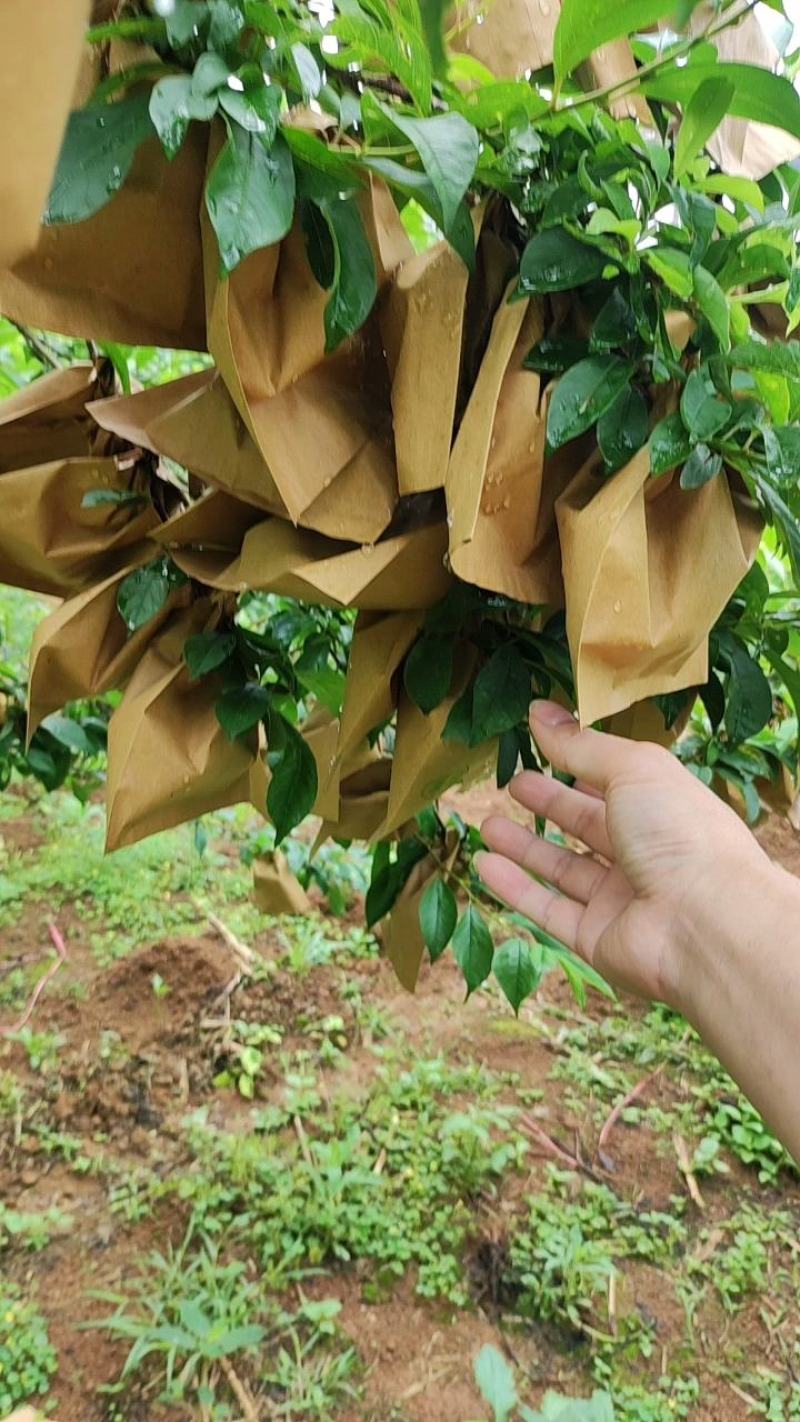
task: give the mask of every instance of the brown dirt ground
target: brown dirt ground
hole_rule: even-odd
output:
[[[59,919],[69,945],[69,961],[36,1007],[35,1027],[61,1034],[57,1095],[41,1101],[42,1118],[78,1139],[88,1159],[107,1151],[131,1170],[146,1163],[166,1173],[182,1165],[180,1121],[186,1110],[207,1099],[216,1064],[203,1023],[236,970],[231,952],[214,936],[154,943],[102,971],[93,958],[79,915],[66,907]],[[547,1161],[534,1155],[530,1179],[511,1185],[505,1199],[486,1207],[471,1249],[470,1266],[476,1308],[456,1315],[420,1303],[409,1279],[381,1304],[364,1304],[358,1278],[345,1270],[322,1281],[321,1293],[342,1299],[342,1325],[357,1345],[367,1369],[367,1409],[338,1414],[340,1422],[386,1422],[399,1407],[410,1422],[464,1422],[481,1411],[470,1377],[470,1360],[486,1341],[507,1348],[540,1387],[576,1384],[568,1362],[541,1327],[510,1340],[500,1329],[494,1285],[504,1238],[504,1213],[516,1194],[528,1189]],[[95,1389],[116,1379],[127,1350],[98,1331],[76,1329],[76,1321],[108,1316],[109,1304],[89,1298],[92,1291],[117,1289],[141,1254],[181,1237],[183,1222],[178,1213],[130,1226],[108,1210],[105,1187],[91,1173],[79,1176],[57,1157],[42,1152],[35,1137],[11,1132],[0,1144],[0,1199],[21,1210],[57,1206],[74,1220],[40,1255],[25,1255],[11,1266],[15,1279],[34,1282],[61,1360],[53,1397],[57,1422],[102,1422],[106,1415]],[[561,1087],[547,1080],[557,1050],[524,1013],[518,1024],[478,995],[465,1010],[456,966],[443,959],[434,972],[424,969],[415,998],[404,993],[383,961],[359,962],[350,974],[420,1048],[483,1061],[494,1071],[518,1071],[526,1087],[547,1088],[536,1118],[554,1140],[590,1159],[594,1143],[561,1098]],[[619,1124],[609,1146],[615,1190],[658,1209],[681,1187],[674,1159],[653,1151],[650,1138]],[[250,985],[244,1016],[292,1026],[297,1004],[294,983],[280,970],[266,983]],[[35,960],[46,950],[46,931],[35,909],[0,937],[0,966]],[[694,1418],[699,1422],[743,1422],[752,1412],[710,1369]],[[640,1267],[631,1281],[638,1302],[659,1321],[659,1335],[669,1340],[674,1304],[664,1298],[658,1271]],[[322,968],[304,982],[304,1011],[349,1017],[333,975]],[[800,873],[800,839],[786,823],[773,818],[758,833],[767,851],[793,872]],[[22,1047],[0,1039],[0,1072],[11,1070],[32,1091],[42,1091],[42,1078],[31,1073]],[[448,799],[467,818],[477,821],[500,803],[497,792],[480,787]],[[736,1319],[737,1343],[767,1357],[769,1341],[763,1322],[745,1312]],[[165,1411],[145,1400],[126,1405],[125,1422],[181,1422],[181,1411]],[[362,1054],[356,1041],[335,1081],[358,1093],[362,1082]],[[3,825],[3,836],[22,849],[36,849],[38,834],[24,818]],[[648,1100],[673,1101],[683,1086],[665,1074],[652,1087]],[[239,1099],[214,1093],[212,1111],[231,1128]],[[561,983],[546,988],[546,998],[557,1007],[571,1004]],[[275,957],[275,943],[266,933],[254,945],[266,958]],[[160,1000],[153,996],[152,979],[157,972],[171,990]],[[596,997],[586,1011],[595,1020],[610,1009]],[[718,1187],[712,1182],[706,1190],[711,1223]],[[707,1342],[715,1347],[713,1320]]]

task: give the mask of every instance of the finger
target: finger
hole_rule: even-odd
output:
[[[536,742],[549,761],[556,767],[602,791],[615,776],[631,771],[641,753],[642,744],[589,729],[583,730],[568,710],[556,703],[547,701],[533,702],[531,713],[531,725]]]
[[[605,804],[602,798],[591,796],[536,772],[523,771],[510,782],[509,789],[511,796],[533,813],[550,820],[567,833],[581,840],[591,849],[609,859],[614,857],[606,826]]]
[[[503,817],[493,815],[482,825],[482,835],[489,848],[550,883],[563,893],[585,904],[605,879],[608,871],[590,856],[578,854],[560,847],[532,834],[523,827]]]
[[[604,799],[603,792],[590,785],[585,781],[581,780],[575,780],[572,788],[594,799]]]
[[[475,857],[475,866],[482,881],[493,894],[572,949],[577,950],[577,937],[584,906],[547,888],[531,878],[524,870],[503,855],[482,852]]]

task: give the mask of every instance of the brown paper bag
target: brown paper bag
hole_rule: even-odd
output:
[[[159,520],[151,504],[107,505],[96,508],[83,508],[83,496],[99,488],[122,491],[136,485],[136,479],[114,459],[88,459],[73,458],[0,474],[0,581],[60,597],[78,591],[119,565],[121,554],[147,536]]]
[[[90,362],[83,362],[45,375],[0,401],[0,473],[29,467],[56,459],[104,454],[109,451],[97,447],[98,432],[87,412],[86,405],[98,392],[98,370]]]
[[[483,0],[460,0],[451,13],[451,23],[460,30],[454,42],[454,49],[470,56],[486,67],[499,79],[522,77],[529,70],[536,70],[552,64],[554,36],[559,15],[559,0]]]
[[[524,367],[523,360],[544,331],[542,304],[504,301],[497,311],[485,356],[455,443],[448,470],[446,492],[450,525],[450,562],[454,573],[472,584],[529,603],[561,604],[563,595],[554,505],[575,467],[570,460],[553,459],[545,463],[545,412],[540,402],[540,377]]]
[[[89,19],[89,0],[4,0],[0,8],[0,95],[5,118],[0,133],[0,269],[17,261],[35,246],[62,142],[83,49],[85,29]]]
[[[174,561],[187,575],[213,588],[233,592],[249,589],[272,592],[327,606],[350,606],[366,610],[395,611],[432,606],[444,596],[451,579],[444,566],[447,541],[445,523],[431,525],[372,545],[354,548],[292,526],[282,519],[269,519],[246,532],[238,558],[231,560],[224,554],[212,550],[181,546],[168,531],[175,525],[167,525],[167,543]]]
[[[279,849],[266,856],[257,858],[253,863],[254,886],[253,897],[259,909],[266,914],[278,916],[282,915],[305,916],[314,911],[311,902],[305,890],[291,871],[285,858]]]
[[[324,819],[316,838],[312,853],[328,839],[368,841],[374,837],[385,820],[388,808],[392,765],[391,757],[379,755],[366,765],[343,778],[340,784],[340,799],[338,816],[331,819]]]
[[[324,311],[329,297],[311,273],[302,232],[298,223],[280,245],[250,254],[228,278],[221,278],[217,242],[208,217],[203,218],[209,346],[226,385],[273,476],[290,515],[295,521],[344,469],[379,466],[379,477],[386,479],[393,465],[388,377],[374,321],[330,356],[325,355]],[[364,194],[362,209],[381,284],[411,253],[411,247],[392,199],[385,187],[376,181]],[[220,139],[212,140],[212,156]]]
[[[182,657],[186,639],[213,623],[215,613],[210,601],[205,598],[186,611],[177,614],[143,655],[109,724],[107,795],[107,852],[131,844],[162,829],[171,828],[217,809],[251,799],[252,775],[258,752],[258,734],[231,742],[218,721],[215,708],[220,690],[219,679],[213,676],[193,682]]]
[[[577,475],[556,505],[566,593],[567,629],[582,725],[593,723],[647,697],[704,683],[707,678],[707,639],[709,631],[755,557],[762,525],[753,507],[721,475],[696,491],[681,490],[676,473],[650,479],[649,451],[645,448],[620,472],[604,480],[590,460]]]
[[[399,489],[403,496],[444,486],[452,441],[461,359],[463,326],[468,274],[466,267],[447,242],[443,242],[407,262],[396,274],[380,313],[380,325],[392,381],[391,396]]]
[[[207,129],[192,124],[183,149],[170,163],[155,137],[144,144],[123,187],[102,210],[84,222],[41,228],[35,250],[0,275],[0,312],[14,320],[67,335],[97,340],[202,350],[205,346],[202,252],[199,217],[206,167]]]
[[[451,694],[429,715],[422,713],[404,693],[400,696],[388,810],[386,817],[375,837],[383,838],[393,833],[454,784],[468,784],[489,772],[496,756],[496,740],[485,742],[473,748],[459,742],[443,742],[441,735],[453,705],[465,688],[474,663],[474,654],[468,648],[457,658]]]
[[[161,610],[144,625],[130,634],[117,609],[117,596],[121,582],[134,570],[151,560],[154,549],[145,543],[129,554],[123,569],[64,602],[39,623],[34,633],[30,657],[28,703],[28,737],[29,741],[44,718],[70,701],[102,695],[111,690],[122,688],[137,666],[147,647],[177,607],[188,603],[190,596],[188,584],[175,590]]]
[[[421,628],[424,618],[422,613],[404,612],[383,616],[361,612],[357,619],[350,650],[336,757],[341,760],[352,754],[371,732],[390,719],[396,707],[399,689],[395,683],[398,670]]]
[[[420,903],[426,890],[433,879],[451,872],[457,856],[460,842],[457,832],[449,831],[439,857],[429,855],[414,866],[390,913],[380,926],[379,933],[385,951],[402,986],[414,993],[425,951],[419,916]]]
[[[247,532],[262,521],[261,513],[253,505],[245,503],[220,490],[210,490],[186,508],[179,511],[153,531],[152,538],[165,549],[175,545],[192,547],[207,553],[224,554],[228,560],[237,553]]]
[[[217,372],[206,371],[132,395],[92,403],[89,411],[103,428],[175,461],[209,483],[262,510],[288,518],[288,512],[271,473]],[[304,511],[298,520],[303,526],[332,537],[372,543],[386,529],[395,507],[398,489],[391,460],[375,459],[346,466]]]

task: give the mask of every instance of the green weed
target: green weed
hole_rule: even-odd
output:
[[[57,1370],[57,1357],[50,1343],[45,1319],[33,1303],[24,1300],[20,1290],[7,1280],[0,1280],[0,1414],[5,1416],[17,1405],[46,1395]]]

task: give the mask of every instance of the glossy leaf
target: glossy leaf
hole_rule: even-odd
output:
[[[619,394],[613,403],[598,420],[597,429],[598,444],[609,471],[614,472],[623,467],[646,442],[648,431],[648,411],[646,402],[640,391],[634,385],[627,385]]]
[[[717,453],[713,452],[703,443],[698,443],[692,451],[683,467],[680,478],[680,486],[685,490],[692,490],[700,488],[720,473],[723,467],[722,457]]]
[[[284,718],[272,712],[269,721],[268,763],[272,772],[267,795],[267,812],[275,828],[277,846],[312,810],[318,794],[318,775],[316,762],[310,747],[297,730]],[[276,732],[280,726],[280,739]],[[275,750],[276,741],[280,742]]]
[[[653,475],[659,475],[675,468],[686,460],[691,452],[691,440],[679,412],[675,412],[658,422],[651,433],[649,444],[651,461],[651,471]]]
[[[184,645],[184,657],[192,679],[200,678],[219,668],[231,657],[236,645],[236,638],[234,634],[213,631],[197,634],[189,638]]]
[[[555,387],[548,410],[547,437],[552,448],[557,448],[591,428],[612,405],[628,384],[634,371],[633,363],[614,355],[593,355],[569,369]]]
[[[480,912],[474,905],[470,905],[458,922],[453,937],[453,951],[466,982],[468,997],[484,982],[491,972],[493,957],[493,943],[488,927]]]
[[[520,936],[507,941],[495,952],[492,966],[494,975],[516,1015],[524,1000],[537,990],[541,976],[532,955],[529,943]]]
[[[514,726],[526,717],[532,694],[530,673],[523,659],[511,644],[505,644],[496,650],[479,672],[474,683],[472,706],[471,743],[476,744],[489,739]]]
[[[70,115],[46,211],[43,220],[46,224],[75,223],[87,219],[103,208],[123,185],[131,169],[136,152],[146,139],[153,136],[153,128],[149,113],[149,95],[138,93],[114,102],[76,111]]]
[[[452,637],[422,636],[411,649],[406,661],[404,671],[404,682],[405,688],[412,701],[427,715],[440,705],[449,692],[452,678],[454,643]]]
[[[697,265],[694,270],[694,293],[697,303],[715,335],[722,350],[726,352],[730,350],[731,342],[730,326],[731,322],[728,300],[714,276],[701,265]]]
[[[628,36],[638,30],[647,30],[656,25],[660,19],[674,12],[676,0],[616,0],[615,4],[606,0],[562,0],[561,10],[554,40],[554,62],[557,76],[562,79],[574,71],[579,64],[600,47],[616,39]]]
[[[607,264],[607,257],[595,247],[581,241],[560,227],[541,231],[529,241],[522,255],[519,277],[519,292],[522,296],[571,289],[599,277]]]
[[[731,81],[723,77],[710,77],[702,82],[692,95],[685,109],[681,122],[675,149],[674,169],[676,177],[682,176],[694,159],[701,151],[718,127],[729,108],[734,94],[734,87]]]
[[[230,273],[250,253],[280,241],[291,227],[294,212],[295,182],[291,153],[284,139],[279,134],[270,148],[260,134],[249,132],[234,123],[227,142],[219,154],[208,178],[206,188],[206,204],[218,240],[223,270]]]
[[[442,878],[437,876],[427,887],[420,902],[419,911],[420,928],[432,962],[436,961],[445,950],[453,935],[456,926],[458,914],[456,901],[452,891]]]
[[[256,683],[245,683],[225,690],[217,700],[216,711],[218,721],[230,739],[234,740],[249,732],[264,719],[270,708],[270,693],[267,688]]]

